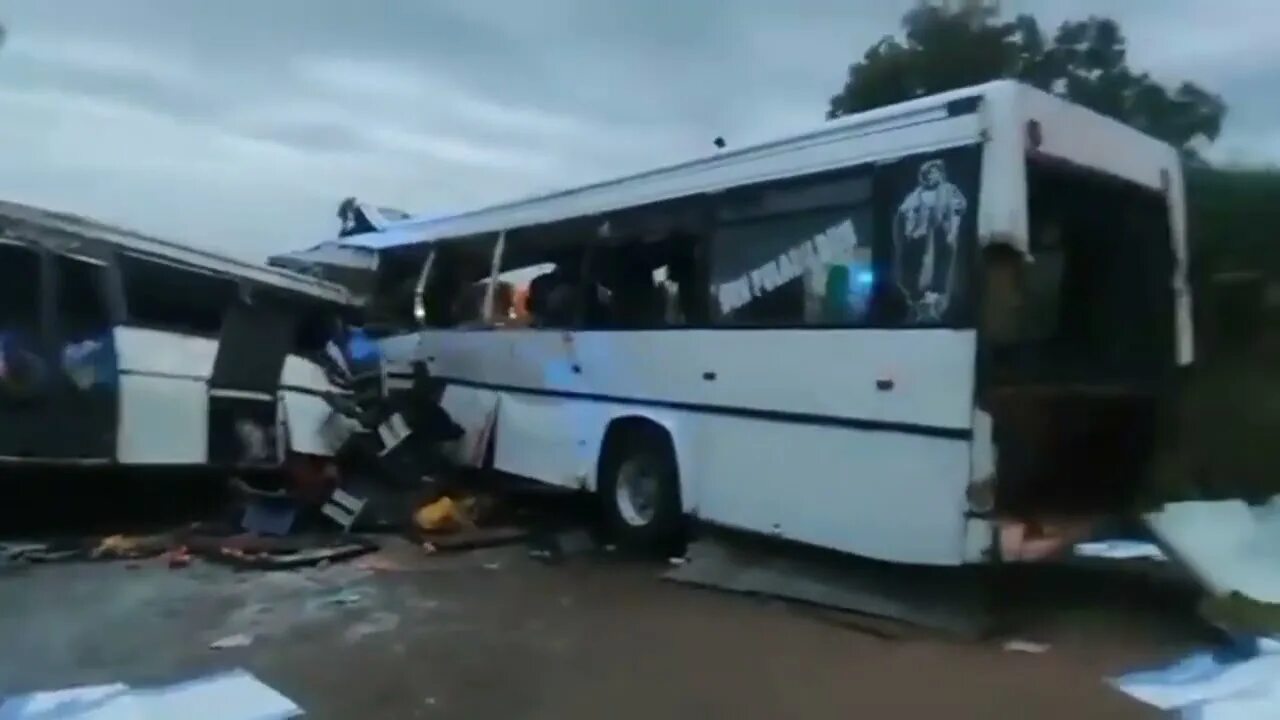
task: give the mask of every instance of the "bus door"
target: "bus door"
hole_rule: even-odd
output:
[[[30,460],[49,456],[49,445],[52,354],[49,329],[50,313],[50,287],[47,281],[49,272],[42,249],[0,236],[0,460]]]
[[[50,434],[51,452],[58,459],[94,460],[109,461],[115,457],[119,402],[119,372],[113,329],[121,317],[123,307],[114,270],[106,259],[61,253],[49,256],[54,301],[52,326],[54,359],[52,382],[51,410],[56,422]]]
[[[278,404],[281,375],[286,358],[295,343],[298,322],[296,315],[264,295],[254,296],[242,291],[240,298],[230,307],[224,319],[209,388],[208,446],[210,463],[221,466],[242,467],[274,467],[282,462],[287,445]]]

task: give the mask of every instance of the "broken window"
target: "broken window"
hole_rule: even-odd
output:
[[[0,240],[0,333],[22,332],[26,334],[34,333],[40,325],[40,282],[41,270],[40,256],[29,247]]]
[[[828,325],[860,325],[869,322],[876,280],[871,231],[870,178],[856,177],[741,191],[727,198],[718,210],[719,223],[710,246],[710,298],[714,320],[723,325],[769,327]]]
[[[151,329],[195,335],[217,336],[221,329],[224,314],[238,296],[237,284],[230,278],[172,264],[122,254],[120,261],[127,312],[127,324]]]
[[[704,196],[694,196],[616,212],[607,217],[591,220],[582,281],[586,311],[583,315],[584,327],[604,329],[656,329],[705,325],[707,321],[705,266],[707,243],[711,223],[709,206]]]
[[[108,291],[108,267],[101,262],[61,255],[54,257],[57,276],[57,313],[64,341],[75,342],[99,336],[110,329],[113,324]]]
[[[588,267],[590,279],[602,289],[603,309],[589,326],[629,329],[655,329],[705,324],[705,283],[698,281],[701,254],[705,243],[701,237],[686,231],[661,232],[614,237],[593,247]]]
[[[496,246],[496,235],[442,242],[435,245],[430,271],[422,284],[421,317],[415,319],[421,326],[441,328],[480,326],[483,322],[483,305],[487,278],[492,270],[492,255]],[[415,293],[419,277],[414,277]]]
[[[530,285],[536,279],[556,272],[558,266],[553,262],[536,262],[519,267],[508,268],[499,273],[493,299],[493,324],[498,327],[509,327],[514,328],[535,326],[536,322],[529,300]]]
[[[420,245],[406,248],[393,248],[384,251],[379,261],[374,290],[367,305],[364,321],[364,329],[373,336],[380,337],[410,332],[420,324],[414,312],[416,292],[423,265],[428,254]]]
[[[40,396],[48,376],[45,354],[42,311],[41,257],[35,250],[23,245],[0,240],[0,402],[31,399]],[[0,432],[0,451],[14,453],[12,433],[22,433],[24,427],[9,421],[0,424],[0,429],[10,433]]]
[[[605,301],[601,288],[584,273],[588,259],[588,246],[594,238],[594,224],[584,219],[575,219],[559,223],[518,229],[508,232],[503,243],[492,295],[492,313],[488,321],[495,327],[577,328],[598,315]],[[479,285],[482,290],[488,290],[487,280]]]

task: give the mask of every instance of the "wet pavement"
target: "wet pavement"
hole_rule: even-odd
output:
[[[88,683],[164,684],[231,667],[244,667],[303,706],[309,718],[700,718],[859,717],[932,718],[1145,718],[1159,715],[1106,687],[1105,676],[1169,658],[1204,638],[1193,614],[1194,595],[1160,581],[1035,571],[1009,582],[1007,619],[1018,638],[1050,645],[1042,655],[1005,651],[1001,639],[978,643],[945,640],[923,632],[900,633],[889,639],[834,624],[813,612],[776,602],[684,587],[656,580],[665,565],[603,557],[576,558],[556,567],[540,564],[520,545],[426,557],[411,543],[395,540],[378,558],[287,572],[237,571],[200,562],[174,571],[161,561],[68,563],[0,569],[0,694]],[[254,636],[249,646],[214,650],[209,643],[241,632]]]

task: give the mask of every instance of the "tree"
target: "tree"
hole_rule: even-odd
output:
[[[866,50],[861,59],[850,66],[845,86],[831,98],[827,118],[832,118],[1000,78],[1014,78],[1124,122],[1184,150],[1189,157],[1197,158],[1196,145],[1217,139],[1227,108],[1222,98],[1188,81],[1169,89],[1148,75],[1128,67],[1126,41],[1120,26],[1112,19],[1092,16],[1084,20],[1064,22],[1049,40],[1034,17],[1025,14],[1004,22],[991,7],[969,3],[956,11],[923,3],[903,16],[903,37],[886,36]]]

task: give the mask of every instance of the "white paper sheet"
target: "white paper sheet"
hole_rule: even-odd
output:
[[[1159,547],[1152,543],[1132,540],[1104,540],[1080,543],[1075,546],[1074,551],[1077,556],[1121,560],[1144,559],[1156,561],[1166,561],[1166,557]]]
[[[107,685],[85,686],[49,691],[42,691],[6,699],[0,706],[0,720],[143,720],[127,685],[117,683]]]
[[[240,669],[162,688],[134,689],[122,683],[39,692],[7,699],[0,707],[0,720],[286,720],[303,715],[302,710],[286,697],[258,680],[250,673]]]
[[[1269,653],[1264,651],[1255,657],[1236,660],[1221,659],[1206,651],[1194,654],[1166,668],[1129,674],[1114,680],[1112,684],[1118,689],[1136,699],[1164,710],[1182,710],[1184,720],[1260,720],[1264,718],[1280,718],[1280,653]]]
[[[236,670],[226,673],[207,677],[160,689],[135,691],[134,695],[148,720],[166,720],[180,718],[184,720],[285,720],[302,715],[301,709],[286,697],[258,680],[251,674],[243,670]]]

